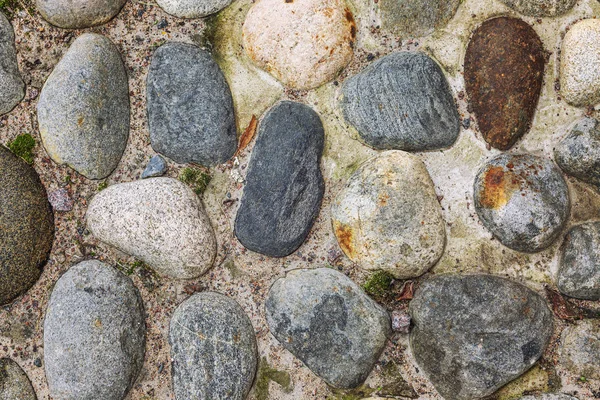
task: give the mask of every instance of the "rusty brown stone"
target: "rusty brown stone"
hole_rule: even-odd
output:
[[[525,22],[516,18],[500,17],[486,21],[474,31],[465,56],[464,74],[466,89],[469,99],[469,105],[477,120],[479,128],[484,138],[491,146],[501,150],[507,150],[528,131],[531,125],[542,87],[545,62],[545,55],[542,42],[534,30]]]

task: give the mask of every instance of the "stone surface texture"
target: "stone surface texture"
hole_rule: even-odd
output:
[[[557,394],[545,393],[540,395],[534,396],[525,396],[517,400],[578,400],[577,398],[569,395],[563,394]]]
[[[154,177],[158,177],[162,176],[166,173],[167,169],[167,165],[165,160],[159,155],[154,155],[150,160],[141,175],[141,179],[144,179]]]
[[[562,331],[559,350],[559,361],[562,366],[578,376],[595,380],[600,379],[600,325],[598,320],[586,320],[576,321],[575,324],[567,327]]]
[[[107,22],[117,15],[127,0],[36,0],[36,8],[45,20],[58,27],[70,29],[78,29],[87,28],[103,24]]]
[[[460,4],[461,0],[380,0],[377,2],[382,28],[385,30],[401,36],[403,38],[414,38],[429,35],[435,30],[444,27],[452,18],[455,14]]]
[[[231,4],[233,0],[157,0],[157,4],[166,12],[180,18],[201,18],[216,13]]]
[[[15,44],[15,37],[13,27],[4,14],[0,10],[0,116],[9,112],[23,99],[25,92],[25,85],[21,77],[18,66]]]
[[[28,377],[18,364],[9,358],[0,359],[0,400],[36,400],[36,394]]]
[[[555,17],[567,13],[576,4],[577,0],[501,0],[504,4],[523,15],[534,17]]]
[[[591,184],[600,190],[600,127],[598,121],[593,118],[586,117],[578,121],[564,139],[557,144],[554,150],[554,157],[556,162],[563,171],[568,174],[575,177],[584,182]]]

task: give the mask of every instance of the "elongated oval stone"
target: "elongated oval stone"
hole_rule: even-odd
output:
[[[58,400],[122,400],[133,385],[143,365],[145,348],[145,328],[143,304],[139,292],[128,277],[114,268],[95,260],[82,262],[72,267],[57,281],[49,301],[44,324],[44,351],[46,375],[52,398]]]
[[[470,108],[475,115],[480,130],[484,138],[492,147],[502,150],[507,150],[529,130],[540,95],[543,79],[545,60],[543,45],[535,31],[527,24],[519,19],[507,17],[499,17],[484,22],[473,34],[466,51],[464,69],[465,84]]]
[[[25,94],[25,85],[19,72],[15,44],[15,38],[14,31],[11,24],[1,11],[0,13],[0,115],[10,112],[23,98]]]
[[[44,19],[57,27],[69,29],[78,29],[91,27],[103,24],[107,22],[117,15],[127,0],[36,0],[36,7]]]
[[[600,126],[599,121],[593,118],[585,117],[577,122],[563,140],[557,144],[554,150],[555,161],[564,172],[582,181],[593,185],[600,190]]]
[[[35,392],[29,379],[26,374],[16,362],[8,358],[0,359],[0,400],[37,400]]]
[[[181,164],[194,162],[206,166],[214,166],[225,162],[233,156],[237,147],[236,126],[232,94],[223,74],[209,52],[191,44],[181,43],[167,43],[156,50],[153,56],[147,79],[147,104],[150,135],[152,146],[155,150]]]
[[[376,149],[395,149],[409,151],[418,151],[433,150],[451,146],[455,142],[460,130],[459,117],[450,87],[440,66],[427,55],[417,52],[397,52],[382,58],[357,75],[347,80],[344,85],[342,105],[345,119],[355,127],[366,144]]]
[[[39,128],[43,144],[50,157],[58,164],[66,164],[89,179],[102,179],[108,177],[117,166],[126,147],[129,130],[129,100],[127,76],[123,62],[115,45],[106,37],[96,34],[85,33],[76,39],[48,78],[41,92],[37,108]]]
[[[245,247],[256,252],[275,257],[284,257],[295,251],[305,240],[318,214],[324,191],[324,182],[320,168],[320,164],[324,143],[324,130],[319,116],[309,107],[299,103],[284,101],[273,107],[265,116],[260,125],[258,136],[249,165],[247,181],[235,223],[235,235]]]
[[[257,365],[257,344],[252,324],[242,308],[237,302],[221,294],[212,292],[202,292],[194,295],[181,304],[175,311],[170,323],[170,340],[173,363],[173,383],[176,400],[201,399],[228,400],[244,400],[251,388]]]
[[[576,4],[577,0],[501,0],[505,5],[524,15],[536,17],[555,17],[566,13]]]
[[[391,32],[405,38],[409,37],[412,38],[424,36],[431,34],[436,29],[441,28],[447,24],[454,16],[461,2],[460,0],[380,0],[375,3],[378,5],[383,30]]]

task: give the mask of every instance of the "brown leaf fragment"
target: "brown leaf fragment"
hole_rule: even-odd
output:
[[[559,318],[563,320],[573,321],[574,320],[581,319],[583,316],[580,310],[569,302],[558,292],[550,287],[546,286],[545,288],[546,292],[551,304],[554,314]]]
[[[256,133],[258,121],[255,115],[252,115],[251,121],[242,135],[240,141],[238,148],[234,156],[239,155],[250,143],[253,139]]]
[[[202,290],[202,288],[199,283],[193,283],[185,286],[183,290],[184,290],[186,294],[191,295],[197,292],[201,292]]]
[[[412,300],[414,293],[415,286],[413,281],[408,281],[406,282],[405,282],[402,288],[399,296],[397,300]]]

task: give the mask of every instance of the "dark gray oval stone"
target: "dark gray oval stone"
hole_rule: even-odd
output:
[[[172,42],[159,47],[154,53],[147,80],[147,107],[151,142],[154,150],[182,164],[192,162],[207,166],[212,166],[224,163],[232,157],[237,147],[236,126],[232,95],[224,75],[210,53],[190,44]]]
[[[18,364],[12,360],[7,358],[0,359],[0,400],[36,400],[36,394],[28,377]]]
[[[180,400],[195,399],[232,400],[241,400],[245,399],[252,385],[257,365],[257,346],[253,326],[241,306],[236,301],[218,293],[205,292],[195,294],[180,305],[176,310],[170,322],[170,339],[173,364],[173,383],[176,399]]]
[[[0,304],[8,303],[27,291],[38,279],[47,260],[52,246],[54,235],[54,220],[50,203],[47,198],[47,194],[35,170],[24,161],[0,145]]]
[[[562,247],[559,268],[557,278],[557,285],[560,292],[568,296],[581,299],[594,300],[600,300],[600,222],[592,222],[573,227],[567,234]]]
[[[566,13],[576,4],[577,0],[501,0],[505,5],[524,15],[535,17],[555,17]]]
[[[409,306],[414,326],[410,336],[410,345],[416,361],[441,395],[448,400],[469,400],[489,395],[505,384],[516,378],[529,369],[541,357],[553,333],[553,316],[544,299],[534,291],[522,285],[503,278],[489,275],[441,275],[422,282]]]
[[[487,162],[477,174],[474,185],[474,197],[477,214],[485,227],[504,245],[514,250],[531,253],[539,251],[551,245],[560,233],[566,222],[569,215],[570,207],[568,188],[560,172],[550,160],[527,154],[502,154]]]
[[[2,12],[0,12],[0,115],[10,112],[23,98],[25,93],[25,85],[19,72],[15,44],[15,38],[12,26]]]
[[[269,291],[265,307],[267,323],[271,332],[283,346],[303,362],[312,371],[332,386],[343,389],[353,388],[362,384],[369,374],[385,346],[387,338],[392,335],[390,317],[385,310],[365,294],[359,286],[342,273],[328,268],[321,268],[312,270],[302,269],[290,271],[285,278],[278,279]]]
[[[584,118],[576,123],[570,133],[555,147],[554,154],[556,162],[564,172],[579,179],[584,182],[591,184],[600,190],[600,127],[597,120],[592,118]]]
[[[54,400],[122,400],[133,385],[143,365],[145,346],[145,326],[142,300],[137,289],[129,278],[112,267],[95,260],[90,260],[74,265],[57,281],[49,301],[44,324],[44,347],[45,367],[50,393]]]
[[[115,45],[106,37],[96,34],[85,33],[76,39],[48,78],[41,92],[37,107],[39,127],[44,147],[52,159],[59,164],[66,164],[89,179],[102,179],[108,177],[117,166],[126,147],[129,130],[129,97],[127,75],[119,53]]]
[[[425,54],[416,52],[398,52],[384,57],[372,64],[361,73],[347,80],[344,85],[342,104],[345,119],[355,127],[366,144],[376,149],[396,149],[408,151],[418,151],[433,150],[451,146],[457,139],[460,128],[459,117],[451,90],[442,70],[437,63]]]
[[[309,106],[284,100],[272,108],[265,116],[260,126],[256,142],[249,165],[247,181],[235,223],[235,233],[240,242],[247,248],[256,252],[275,257],[284,257],[294,252],[305,240],[318,214],[324,191],[324,182],[320,168],[320,164],[324,143],[324,130],[319,116]]]
[[[57,27],[69,29],[77,29],[86,28],[103,24],[107,22],[117,15],[127,0],[37,0],[36,7],[44,19]]]

